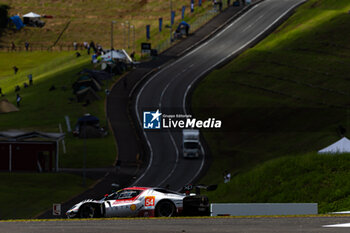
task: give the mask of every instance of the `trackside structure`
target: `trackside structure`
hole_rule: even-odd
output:
[[[59,142],[64,139],[65,134],[59,133],[49,133],[39,132],[8,131],[4,132],[0,132],[0,170],[12,172],[13,171],[27,171],[50,172],[59,170]]]

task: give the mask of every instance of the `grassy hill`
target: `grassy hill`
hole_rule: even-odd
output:
[[[29,173],[0,173],[0,220],[7,219],[14,219],[23,218],[27,219],[32,218],[37,214],[51,208],[54,203],[61,203],[68,200],[73,196],[84,191],[85,187],[83,187],[81,177],[75,175],[65,174],[57,174],[53,173],[49,174]],[[87,178],[87,185],[90,186],[93,181]]]
[[[151,0],[111,0],[95,1],[91,0],[61,1],[51,0],[47,1],[37,0],[20,1],[16,0],[5,0],[1,2],[11,6],[10,15],[18,14],[22,15],[31,11],[41,14],[52,15],[54,19],[45,19],[46,25],[42,28],[32,28],[26,27],[20,31],[9,29],[5,30],[0,38],[0,86],[5,96],[11,103],[15,104],[15,86],[19,85],[21,89],[20,94],[22,98],[20,111],[6,114],[0,114],[0,131],[14,129],[58,132],[58,127],[60,123],[66,133],[64,116],[69,115],[73,127],[78,117],[86,113],[90,113],[100,118],[100,126],[107,126],[105,111],[105,94],[102,90],[99,94],[102,100],[94,102],[88,106],[69,100],[74,96],[71,89],[72,85],[79,77],[78,73],[84,68],[94,68],[90,63],[90,57],[83,52],[81,57],[77,58],[74,51],[61,51],[60,47],[71,46],[74,41],[80,42],[93,40],[109,49],[110,41],[111,20],[116,20],[114,27],[114,48],[122,48],[125,40],[125,45],[129,44],[129,52],[133,50],[132,46],[121,24],[128,20],[136,28],[135,37],[138,51],[139,44],[145,40],[145,24],[151,24],[151,41],[154,48],[156,44],[161,44],[169,38],[169,29],[165,27],[169,20],[169,1]],[[17,218],[29,218],[51,207],[53,203],[61,203],[87,188],[82,186],[82,177],[68,174],[60,174],[12,173],[0,172],[0,219]],[[104,167],[111,166],[115,160],[117,155],[115,142],[113,137],[110,133],[107,137],[99,139],[87,139],[87,167]],[[60,147],[60,167],[81,168],[83,164],[84,141],[67,132],[65,139],[67,153],[63,154]],[[189,1],[182,0],[173,2],[173,8],[176,12],[176,22],[180,21],[180,10],[183,4],[187,6],[186,21],[192,24],[192,31],[215,14],[207,14],[212,8],[210,1],[206,1],[201,9],[196,7],[195,13],[189,13]],[[54,49],[46,52],[48,47],[52,45],[69,21],[69,26]],[[27,74],[33,74],[34,85],[23,89],[23,83],[28,81]],[[158,17],[164,17],[164,29],[162,33],[158,32]],[[5,52],[12,41],[17,45],[17,52]],[[33,51],[29,52],[23,51],[24,41],[30,42]],[[17,74],[13,73],[12,66],[16,66],[20,69]],[[53,91],[48,91],[53,84],[57,89]],[[88,180],[86,184],[91,185],[95,180]],[[110,85],[120,77],[115,77]],[[105,83],[102,88],[107,88]],[[22,47],[21,52],[18,47]]]
[[[307,154],[288,156],[271,160],[257,166],[249,172],[239,174],[230,182],[224,185],[219,186],[218,190],[214,193],[208,193],[209,198],[217,202],[228,203],[233,203],[237,202],[246,203],[278,203],[283,202],[318,203],[319,213],[328,213],[328,212],[349,210],[350,206],[350,175],[349,170],[350,154],[339,155],[337,156],[312,153]]]
[[[6,30],[0,39],[0,46],[9,46],[12,41],[19,46],[23,46],[26,40],[34,47],[39,48],[52,46],[66,26],[68,26],[55,49],[59,49],[59,46],[71,46],[74,41],[80,43],[93,41],[100,44],[105,47],[110,47],[111,35],[111,23],[113,20],[117,21],[114,27],[114,48],[124,48],[129,51],[133,51],[133,30],[128,31],[125,22],[127,21],[135,27],[136,51],[140,51],[140,43],[146,40],[145,26],[150,23],[152,32],[151,41],[155,47],[165,39],[169,37],[169,29],[164,27],[170,24],[170,8],[169,1],[155,0],[104,0],[100,1],[88,0],[66,1],[48,0],[2,0],[2,2],[10,6],[10,15],[18,14],[23,15],[32,11],[41,15],[52,15],[53,19],[43,19],[47,24],[42,28],[34,28],[26,27],[18,32],[15,30]],[[189,9],[190,1],[185,0],[173,1],[173,8],[176,12],[176,22],[181,22],[181,9],[183,5],[187,6],[186,13],[186,21],[193,22],[208,11],[212,6],[210,1],[203,1],[202,8],[196,7],[195,13],[190,13]],[[158,33],[158,18],[164,18],[163,29],[162,33]]]
[[[21,87],[20,94],[22,98],[20,111],[6,114],[0,114],[1,127],[1,131],[13,129],[32,130],[39,130],[49,132],[58,132],[58,125],[61,124],[66,132],[65,121],[64,116],[69,116],[73,127],[77,119],[85,113],[89,113],[100,118],[102,127],[107,125],[104,110],[104,99],[105,95],[103,91],[100,92],[101,100],[94,103],[86,107],[81,103],[69,100],[74,97],[71,87],[79,76],[78,74],[84,67],[91,68],[88,55],[76,58],[74,54],[66,52],[60,53],[40,52],[0,53],[0,59],[4,60],[9,57],[11,65],[15,65],[20,68],[17,74],[7,75],[10,68],[7,63],[0,65],[4,68],[0,70],[0,86],[7,99],[11,102],[15,104],[16,93],[14,92],[16,84]],[[111,165],[114,161],[116,156],[115,145],[112,135],[102,139],[93,139],[89,140],[88,167],[101,167]],[[60,167],[82,167],[83,145],[80,139],[74,137],[68,133],[66,137],[67,149],[67,154],[60,155]],[[34,84],[28,88],[23,88],[23,83],[28,82],[27,75],[33,73],[33,80]],[[53,91],[48,91],[53,84],[57,89]],[[104,151],[104,156],[100,156],[100,151]]]
[[[104,98],[84,108],[81,103],[69,101],[73,96],[71,86],[79,76],[77,74],[84,67],[91,68],[88,55],[77,58],[70,52],[59,53],[43,52],[19,52],[15,53],[0,53],[0,69],[0,86],[7,100],[15,104],[15,94],[14,89],[15,85],[20,85],[21,89],[19,93],[22,97],[20,111],[0,115],[0,132],[12,129],[33,130],[48,132],[59,132],[58,124],[61,124],[66,135],[65,140],[67,151],[66,155],[62,151],[62,143],[60,150],[60,167],[80,168],[83,166],[84,144],[82,140],[66,132],[64,116],[69,115],[73,127],[78,117],[88,112],[99,117],[102,127],[106,125],[104,109]],[[83,181],[80,176],[58,173],[14,173],[0,172],[0,219],[17,218],[29,218],[51,207],[53,203],[61,203],[68,200],[73,196],[87,188],[82,186]],[[116,157],[116,149],[113,135],[99,139],[89,139],[87,143],[87,167],[104,167],[112,165]],[[23,88],[23,83],[28,81],[27,76],[29,72],[33,74],[33,85],[28,88]],[[20,69],[16,75],[12,74],[9,65],[17,65]],[[53,84],[57,89],[53,91],[48,90]],[[94,180],[88,180],[86,184],[91,185]],[[104,96],[103,90],[99,95]]]
[[[343,127],[349,131],[350,65],[349,41],[350,33],[350,2],[345,0],[310,0],[298,9],[294,15],[263,41],[221,69],[213,72],[200,83],[193,96],[193,107],[195,114],[201,118],[213,117],[223,120],[223,129],[219,131],[205,131],[204,135],[212,151],[213,162],[208,174],[202,181],[206,183],[223,181],[222,174],[224,170],[229,170],[234,176],[230,185],[222,188],[226,190],[224,196],[213,197],[214,201],[227,200],[238,202],[251,201],[249,202],[271,201],[275,202],[312,201],[324,203],[322,210],[350,208],[349,202],[341,200],[349,194],[345,186],[348,173],[346,169],[334,166],[332,171],[347,174],[333,181],[333,174],[325,170],[316,171],[317,160],[313,165],[307,153],[314,152],[340,139],[339,128]],[[291,154],[298,155],[295,159],[300,164],[305,163],[307,170],[302,173],[291,173],[286,167],[294,168],[290,160],[273,160]],[[299,184],[308,183],[304,190],[309,196],[298,195],[298,190],[278,184],[266,186],[268,180],[273,181],[277,175],[281,183]],[[313,192],[339,192],[343,195],[330,200]],[[318,158],[325,164],[332,158],[347,167],[346,157]],[[253,193],[241,186],[245,183],[255,189]],[[325,179],[332,185],[323,185],[315,180]],[[259,164],[272,160],[261,168]],[[335,208],[331,207],[337,200],[339,201]],[[258,175],[253,178],[246,180],[253,174]],[[288,195],[291,191],[296,196]],[[213,114],[208,117],[208,112]]]

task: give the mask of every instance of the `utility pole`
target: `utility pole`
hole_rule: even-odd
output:
[[[132,44],[133,48],[133,53],[135,50],[135,26],[133,25],[131,25],[131,28],[133,32],[133,46]]]
[[[114,37],[113,33],[114,23],[115,25],[116,21],[111,21],[111,51],[114,50],[113,39],[113,35]],[[113,57],[113,54],[112,55]]]
[[[126,22],[124,23],[122,23],[123,29],[123,49],[127,48],[126,47]]]
[[[172,20],[172,0],[170,0],[170,42],[171,44],[173,40],[172,35],[172,22],[171,24]]]
[[[111,23],[111,50],[113,50],[113,20]]]
[[[127,21],[128,25],[128,47],[127,47],[129,50],[130,46],[130,26],[131,28],[130,23],[131,22]]]

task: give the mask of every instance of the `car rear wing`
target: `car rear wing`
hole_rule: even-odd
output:
[[[195,191],[196,195],[200,195],[201,190],[212,191],[216,190],[218,186],[219,185],[213,184],[215,185],[210,185],[208,186],[200,184],[201,185],[196,185],[188,184],[190,185],[185,185],[182,190],[181,192],[186,193],[188,196],[192,190],[195,189]]]

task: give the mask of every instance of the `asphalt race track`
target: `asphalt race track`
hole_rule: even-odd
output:
[[[228,232],[251,233],[264,232],[268,233],[275,232],[283,233],[312,232],[316,233],[327,232],[350,232],[350,227],[324,227],[324,225],[329,225],[333,224],[346,223],[350,223],[350,217],[280,217],[270,218],[266,217],[262,218],[172,218],[167,219],[163,218],[159,219],[155,218],[149,219],[122,219],[67,221],[31,221],[9,222],[0,222],[0,233],[41,233],[45,232],[56,233],[66,232],[83,233],[118,232],[122,233],[135,233],[139,232],[146,233],[163,233],[167,232],[176,233],[224,233]]]
[[[159,111],[164,114],[187,114],[187,98],[191,89],[194,85],[196,81],[218,65],[247,48],[282,20],[289,13],[305,0],[266,0],[261,3],[254,6],[247,12],[225,28],[223,30],[200,46],[162,69],[157,73],[149,78],[144,83],[139,89],[135,99],[134,110],[141,129],[143,126],[143,111]],[[164,187],[168,184],[170,189],[178,190],[198,177],[205,163],[206,157],[204,151],[199,159],[185,159],[182,157],[181,144],[182,136],[180,130],[172,131],[165,129],[161,130],[144,130],[143,134],[149,148],[150,154],[149,164],[144,173],[132,184],[142,186],[155,186]]]

